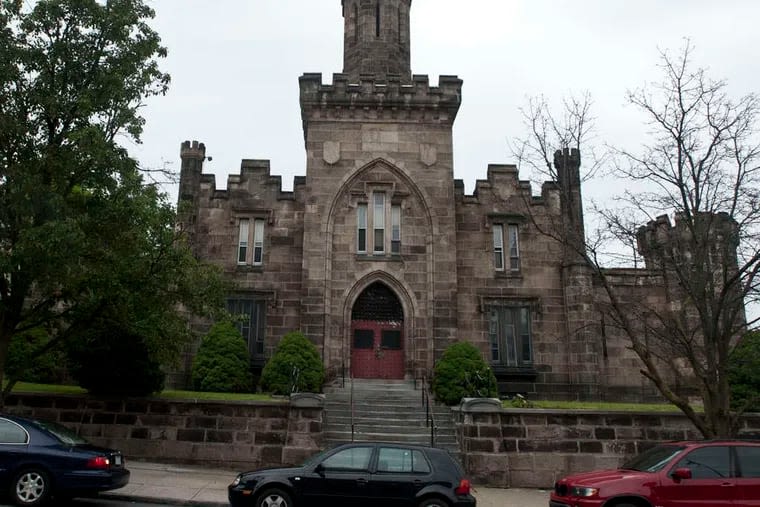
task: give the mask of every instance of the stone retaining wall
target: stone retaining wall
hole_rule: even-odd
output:
[[[159,461],[242,469],[299,463],[322,447],[322,395],[295,395],[290,401],[274,402],[221,402],[154,399],[98,399],[73,395],[15,394],[6,399],[5,411],[8,413],[58,422],[76,431],[94,444],[120,449],[128,459]]]
[[[497,399],[491,404],[477,399],[478,403],[465,403],[454,411],[462,454],[463,464],[474,483],[502,487],[551,487],[557,479],[567,474],[619,466],[625,459],[645,450],[660,441],[695,439],[701,438],[691,422],[681,413],[624,412],[529,409],[502,409]],[[760,414],[745,416],[740,435],[750,438],[760,435]]]

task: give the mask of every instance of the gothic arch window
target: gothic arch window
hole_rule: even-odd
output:
[[[400,301],[396,295],[388,286],[381,282],[375,282],[368,286],[359,296],[353,306],[351,316],[352,320],[361,320],[390,321],[399,322],[403,321],[403,308]]]

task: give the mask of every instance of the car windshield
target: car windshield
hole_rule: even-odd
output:
[[[624,464],[621,468],[624,469],[648,472],[656,472],[660,470],[670,462],[678,453],[684,449],[684,446],[668,445],[661,445],[652,448],[636,457]]]
[[[57,438],[63,443],[69,445],[88,444],[89,442],[72,431],[67,428],[56,423],[37,421],[37,424],[43,429],[54,435]]]

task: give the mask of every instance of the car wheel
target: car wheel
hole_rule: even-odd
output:
[[[45,471],[34,468],[24,470],[17,474],[11,486],[11,496],[13,500],[17,505],[26,507],[39,505],[45,502],[50,493],[51,487],[50,479]]]
[[[282,490],[273,488],[264,491],[260,494],[255,505],[258,507],[294,507],[289,494]]]
[[[427,499],[420,503],[418,507],[449,507],[449,503],[447,501],[440,499],[435,498],[431,499]]]

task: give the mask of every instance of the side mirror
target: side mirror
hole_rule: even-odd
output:
[[[681,480],[692,479],[692,474],[690,468],[678,468],[671,473],[671,477],[677,482]]]
[[[322,463],[318,463],[314,469],[314,472],[322,476],[323,475],[324,475],[325,468]]]

